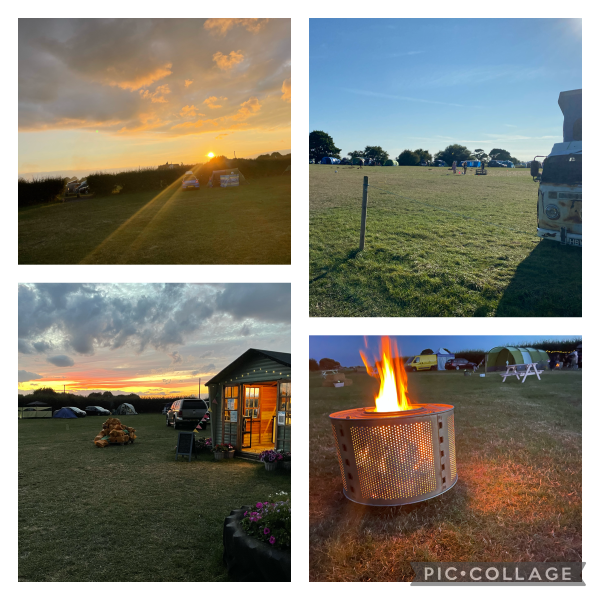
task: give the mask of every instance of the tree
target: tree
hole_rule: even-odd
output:
[[[389,159],[389,154],[383,150],[380,146],[366,146],[364,152],[364,157],[371,159],[377,163],[383,164]]]
[[[323,157],[328,156],[340,158],[339,154],[342,150],[336,147],[331,136],[325,132],[316,129],[309,134],[309,158],[314,159],[316,163],[319,163]]]
[[[322,358],[319,362],[319,366],[321,370],[326,370],[335,369],[339,367],[340,367],[340,363],[332,359],[328,358]]]
[[[319,365],[316,360],[311,358],[310,360],[309,358],[309,371],[316,371],[320,370]]]
[[[108,391],[106,391],[101,395],[106,398],[112,398],[113,396],[112,392]]]
[[[364,156],[364,152],[362,151],[355,150],[355,151],[348,152],[348,156],[352,157],[350,158],[362,157]]]
[[[57,395],[57,393],[53,388],[47,387],[42,387],[33,391],[33,395]]]
[[[418,149],[414,151],[419,157],[419,162],[423,161],[430,162],[433,158],[431,154],[430,154],[428,150]]]
[[[398,164],[402,166],[413,166],[418,165],[420,161],[420,157],[417,153],[410,150],[404,150],[397,158]]]
[[[486,160],[490,157],[485,153],[483,149],[476,149],[473,154],[473,155],[478,161]]]
[[[468,159],[471,158],[471,152],[464,146],[457,144],[446,146],[445,150],[437,152],[435,155],[435,160],[442,160],[448,164],[452,164],[452,162],[456,160],[459,163]]]

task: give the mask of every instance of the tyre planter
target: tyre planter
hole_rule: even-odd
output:
[[[275,548],[264,542],[248,536],[241,525],[241,521],[244,517],[245,512],[253,509],[249,505],[239,509],[233,510],[224,522],[223,538],[224,550],[223,559],[232,580],[237,581],[291,582],[291,554]]]
[[[277,462],[264,462],[265,466],[265,469],[268,471],[272,471],[276,469],[277,467]]]
[[[224,457],[224,453],[222,452],[214,452],[214,459],[218,461],[223,459]]]

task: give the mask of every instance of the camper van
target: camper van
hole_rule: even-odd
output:
[[[554,145],[550,154],[545,158],[540,174],[540,163],[534,160],[531,164],[531,176],[539,182],[537,209],[537,236],[559,242],[563,245],[582,246],[582,89],[560,92],[558,103],[564,115],[563,134],[563,142]]]
[[[437,370],[438,364],[438,360],[436,354],[429,354],[425,355],[420,355],[408,358],[404,365],[406,370],[411,370],[414,372],[424,370]]]

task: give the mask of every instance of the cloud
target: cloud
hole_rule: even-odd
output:
[[[206,104],[209,108],[214,109],[222,108],[222,105],[216,104],[218,100],[222,101],[226,101],[228,99],[225,97],[218,98],[215,96],[211,96],[203,101],[203,104]]]
[[[69,367],[75,364],[73,359],[65,355],[57,355],[51,356],[46,358],[46,361],[58,367]]]
[[[185,78],[184,83],[185,88],[189,87],[193,82],[194,81],[190,79],[186,79]]]
[[[18,373],[18,382],[20,383],[41,379],[44,377],[41,375],[24,370],[19,370]]]
[[[222,133],[224,134],[220,134],[214,138],[217,139],[215,140],[219,140],[222,139],[228,135],[230,134]]]
[[[172,360],[170,365],[178,364],[183,362],[183,359],[179,353],[180,352],[175,351],[169,354]]]
[[[258,112],[262,106],[256,97],[251,97],[246,101],[241,104],[237,114],[230,118],[235,121],[242,120],[246,119],[254,113]]]
[[[158,67],[152,71],[138,75],[131,80],[119,81],[119,75],[121,75],[116,67],[111,67],[107,70],[110,77],[117,77],[108,83],[112,85],[126,90],[135,91],[141,88],[146,87],[157,81],[167,76],[172,74],[172,62]],[[123,76],[127,76],[125,73]]]
[[[241,63],[244,59],[244,55],[239,51],[231,51],[229,55],[225,55],[220,51],[213,54],[213,60],[217,65],[219,69],[224,70],[228,70],[232,69],[235,65]]]
[[[230,30],[236,26],[243,26],[248,32],[257,33],[268,23],[269,19],[252,18],[241,19],[243,18],[222,19],[218,19],[207,19],[204,24],[204,28],[220,36],[224,36]]]
[[[465,107],[465,105],[460,104],[429,100],[422,99],[403,96],[400,96],[366,90],[362,90],[341,88],[344,92],[365,96],[407,101],[424,103],[429,104],[441,105],[459,107]],[[478,106],[472,106],[469,108],[482,108]]]
[[[273,322],[289,322],[291,317],[290,309],[291,305],[291,288],[289,284],[245,284],[243,288],[239,288],[231,284],[226,284],[224,290],[218,295],[216,305],[218,310],[225,312],[237,320],[242,320],[248,318]]]
[[[284,81],[281,89],[282,95],[281,99],[288,102],[291,102],[291,78],[289,78],[285,80]]]
[[[204,114],[197,112],[198,110],[194,105],[188,106],[190,105],[183,106],[179,114],[182,116],[186,117],[201,116],[199,117],[205,116]]]
[[[217,369],[216,365],[214,363],[210,363],[208,364],[202,365],[202,366],[193,371],[192,370],[191,376],[206,375],[214,373]]]
[[[168,83],[157,87],[153,93],[148,90],[139,90],[140,96],[145,99],[150,99],[152,103],[166,103],[167,101],[164,96],[171,93]]]

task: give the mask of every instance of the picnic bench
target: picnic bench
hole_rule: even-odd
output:
[[[524,365],[508,365],[505,372],[501,372],[500,375],[503,377],[502,382],[504,383],[507,378],[511,376],[516,376],[518,380],[522,383],[524,383],[528,375],[536,375],[539,381],[540,379],[540,375],[543,371],[537,369],[537,365],[534,363]],[[519,373],[517,369],[520,366],[525,366],[527,367],[524,373],[523,372]]]
[[[477,168],[476,171],[476,175],[487,175],[487,169],[481,168]]]

